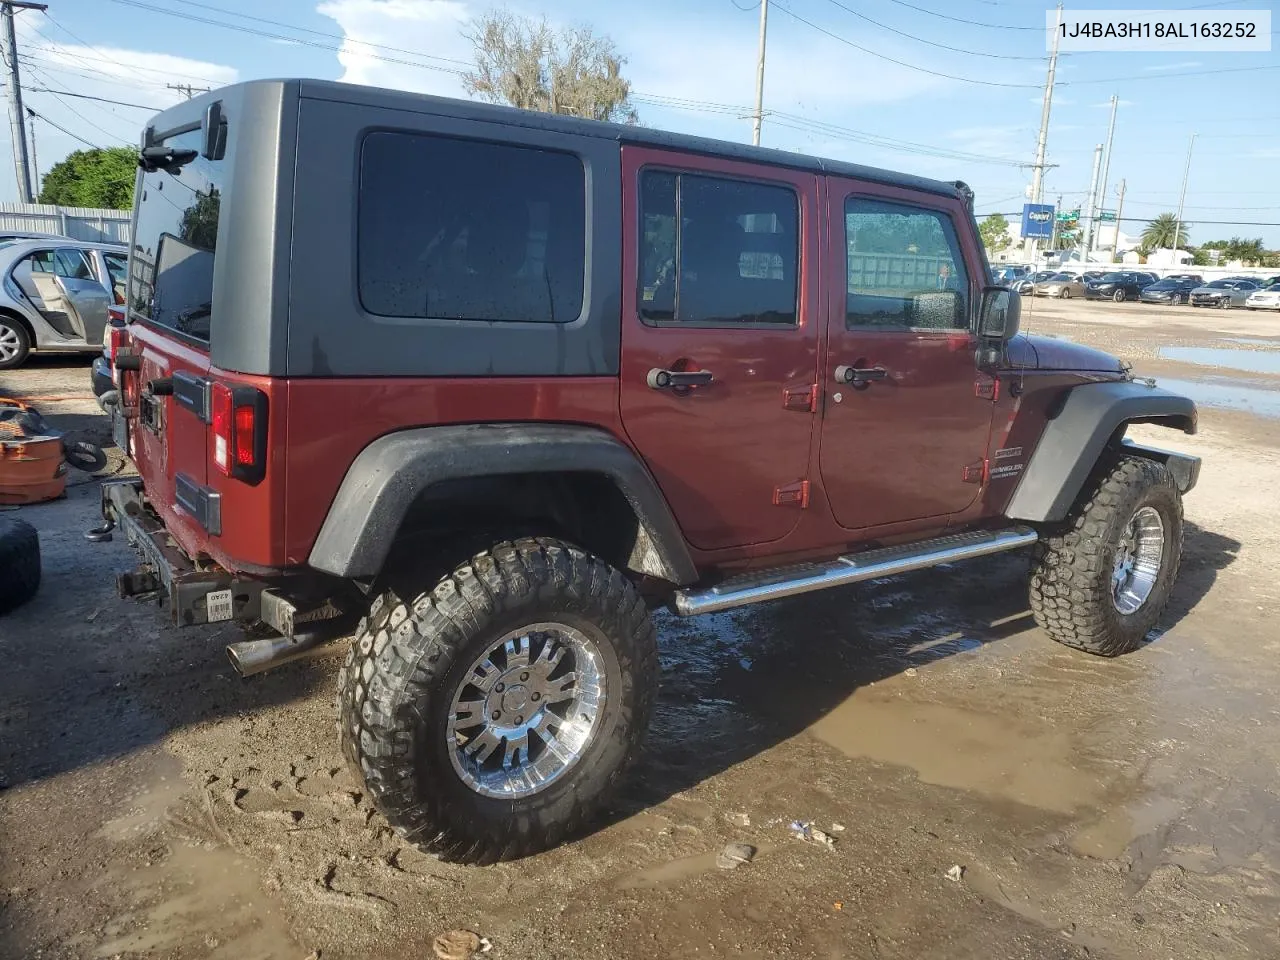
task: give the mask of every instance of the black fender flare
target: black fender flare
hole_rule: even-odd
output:
[[[1070,389],[1057,415],[1048,421],[1005,512],[1008,518],[1033,522],[1056,522],[1065,519],[1102,453],[1128,423],[1160,423],[1193,435],[1197,428],[1197,412],[1194,400],[1141,381],[1122,380],[1078,385]]]
[[[625,497],[639,521],[628,564],[631,569],[683,586],[697,581],[697,571],[680,530],[651,473],[627,446],[604,430],[588,426],[513,423],[439,426],[410,429],[384,435],[366,446],[350,465],[309,555],[308,565],[317,570],[350,579],[375,577],[380,571],[403,519],[421,492],[442,481],[521,474],[577,472],[598,473],[610,479]]]

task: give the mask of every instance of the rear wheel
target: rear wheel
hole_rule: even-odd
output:
[[[10,369],[20,366],[28,357],[31,347],[31,338],[24,325],[10,317],[0,315],[0,369]]]
[[[528,538],[503,542],[475,555],[411,601],[390,593],[375,601],[353,644],[339,680],[339,730],[344,753],[358,771],[376,805],[399,834],[422,849],[456,862],[485,863],[516,858],[551,847],[579,832],[617,786],[638,753],[656,692],[657,660],[655,633],[644,603],[630,581],[602,560],[558,539]]]
[[[1124,302],[1126,299],[1126,293],[1124,289],[1117,289],[1113,294],[1112,298],[1114,302]]]
[[[1036,549],[1030,592],[1031,607],[1037,624],[1057,642],[1097,655],[1116,656],[1138,647],[1155,625],[1168,600],[1180,563],[1183,527],[1181,495],[1169,470],[1163,463],[1139,458],[1122,458],[1097,476],[1060,532],[1042,538]]]

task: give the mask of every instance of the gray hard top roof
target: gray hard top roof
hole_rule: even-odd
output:
[[[819,158],[797,153],[653,129],[542,113],[480,102],[312,79],[252,80],[216,90],[180,104],[153,118],[152,126],[158,131],[176,127],[192,118],[192,106],[200,110],[235,88],[267,84],[294,86],[301,97],[522,126],[578,136],[587,136],[804,170],[829,173],[961,199],[971,196],[969,188],[961,182],[947,182],[841,161]]]

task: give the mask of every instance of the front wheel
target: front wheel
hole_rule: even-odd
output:
[[[531,538],[500,543],[472,557],[410,602],[390,593],[373,602],[369,618],[361,625],[340,676],[338,704],[341,746],[380,810],[397,833],[422,849],[458,863],[486,863],[517,858],[555,845],[579,832],[608,798],[638,754],[657,687],[657,639],[644,602],[628,579],[601,559],[557,539]]]
[[[1071,291],[1064,287],[1060,293],[1060,299],[1071,299]]]
[[[1122,289],[1117,289],[1113,294],[1112,298],[1114,302],[1124,302],[1126,299],[1126,292]]]
[[[1056,641],[1096,655],[1115,656],[1137,648],[1155,625],[1166,604],[1180,564],[1183,530],[1182,498],[1172,475],[1164,463],[1131,457],[1120,459],[1093,480],[1061,531],[1044,537],[1036,547],[1030,590],[1030,605],[1037,624]]]

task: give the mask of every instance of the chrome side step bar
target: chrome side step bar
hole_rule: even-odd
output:
[[[783,598],[832,587],[909,572],[942,564],[1006,551],[1033,544],[1039,536],[1033,529],[1020,526],[997,531],[982,531],[950,535],[922,542],[876,549],[840,557],[831,561],[757,572],[733,578],[708,589],[682,590],[676,593],[673,605],[675,612],[682,616],[694,616],[759,602]]]

